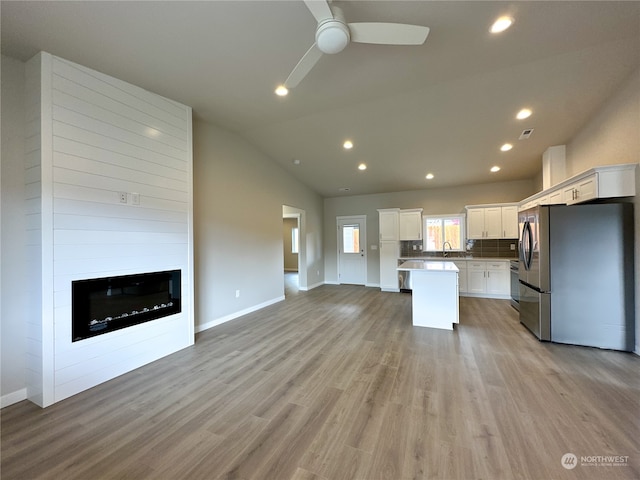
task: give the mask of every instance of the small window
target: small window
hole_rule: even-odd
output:
[[[359,238],[359,224],[355,224],[353,225],[344,225],[342,229],[343,253],[360,253]]]
[[[298,252],[299,248],[299,230],[297,227],[293,227],[291,231],[292,236],[291,247],[291,253],[296,254],[300,252]]]
[[[458,251],[464,250],[464,235],[465,215],[443,215],[441,216],[424,216],[424,228],[425,232],[424,237],[425,241],[423,251],[442,251],[446,243],[447,250]]]

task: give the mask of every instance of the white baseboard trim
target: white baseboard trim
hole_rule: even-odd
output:
[[[27,390],[28,389],[24,388],[17,391],[4,395],[0,399],[0,409],[27,399]]]
[[[266,307],[284,300],[285,296],[281,296],[262,303],[242,310],[234,313],[223,316],[200,325],[196,325],[195,332],[198,333],[213,327],[245,315],[256,311]]]
[[[302,291],[308,291],[321,286],[324,285],[325,282],[320,282],[316,283],[306,287],[299,287],[299,290]]]
[[[369,283],[365,284],[365,287],[379,288],[380,287],[379,283]]]
[[[467,297],[483,298],[498,299],[509,300],[511,299],[510,295],[491,294],[485,293],[481,294],[475,293],[461,292],[458,296]]]
[[[324,284],[331,285],[340,285],[340,283],[336,281],[325,281]]]

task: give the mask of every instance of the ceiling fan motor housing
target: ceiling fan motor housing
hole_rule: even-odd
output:
[[[350,42],[350,33],[347,25],[340,21],[335,19],[331,19],[319,25],[316,32],[316,43],[318,48],[324,53],[329,54],[333,54],[341,52]]]

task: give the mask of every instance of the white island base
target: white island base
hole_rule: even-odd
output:
[[[397,270],[407,270],[411,272],[412,293],[412,321],[414,326],[435,328],[452,330],[454,324],[459,323],[458,276],[458,269],[453,262],[439,261],[408,261],[401,265]]]

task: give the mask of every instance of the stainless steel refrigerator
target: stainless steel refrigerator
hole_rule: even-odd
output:
[[[520,284],[520,321],[541,340],[611,349],[632,351],[634,347],[634,234],[633,205],[629,203],[539,206],[519,212],[520,246],[519,280]]]

